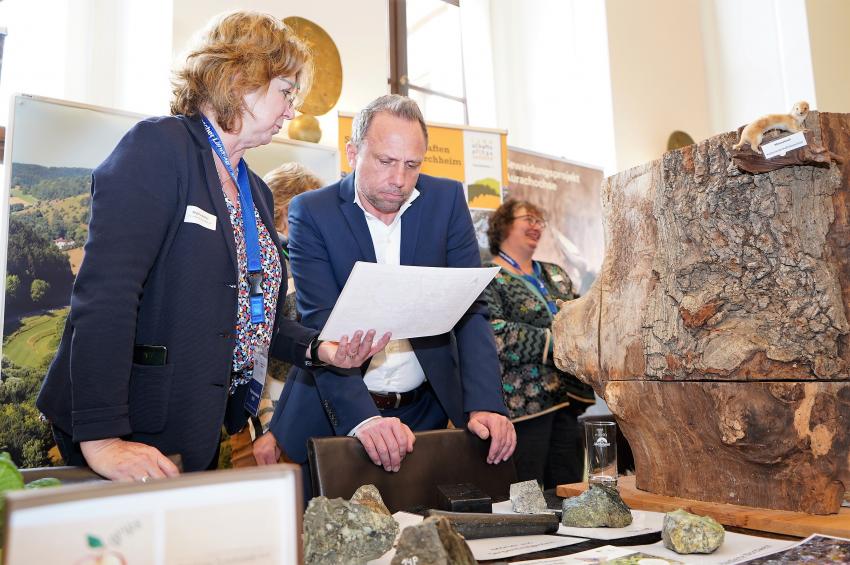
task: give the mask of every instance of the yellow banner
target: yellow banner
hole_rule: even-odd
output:
[[[507,185],[507,161],[506,132],[502,131],[428,124],[429,142],[421,172],[430,175],[456,180],[464,184],[468,204],[472,209],[494,210],[502,203],[503,188]],[[344,175],[352,171],[347,158],[345,148],[351,134],[353,115],[339,113],[338,139],[341,163],[340,168]]]

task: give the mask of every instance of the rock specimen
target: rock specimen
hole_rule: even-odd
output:
[[[559,530],[559,524],[558,517],[553,513],[541,513],[528,515],[514,514],[455,512],[431,509],[427,511],[428,516],[441,517],[448,519],[456,531],[468,540],[501,537],[554,534]]]
[[[305,565],[358,565],[379,557],[388,551],[392,546],[399,529],[398,523],[390,515],[377,512],[366,506],[339,499],[329,499],[321,496],[311,499],[303,518],[303,539]]]
[[[350,502],[366,506],[376,512],[390,516],[391,514],[385,505],[377,487],[371,484],[360,486],[351,497]]]
[[[454,529],[449,521],[443,517],[429,517],[417,525],[407,527],[403,530],[398,542],[395,555],[391,561],[391,565],[471,565],[477,563],[471,551],[464,538]]]
[[[510,498],[514,512],[525,514],[534,514],[547,512],[548,508],[542,491],[536,479],[510,484]]]
[[[680,554],[703,553],[711,553],[721,546],[724,540],[725,530],[717,521],[708,516],[699,516],[680,509],[673,512],[666,513],[663,520],[662,539],[664,547]]]
[[[666,154],[659,160],[619,173],[602,183],[606,254],[599,277],[586,295],[563,306],[553,325],[556,364],[591,385],[606,400],[634,452],[637,488],[660,494],[700,500],[823,514],[837,512],[843,491],[850,489],[850,324],[850,160],[850,114],[809,113],[805,125],[814,144],[844,160],[844,166],[830,158],[816,165],[793,165],[757,175],[741,171],[729,157],[737,136],[733,131]]]
[[[563,501],[561,523],[566,526],[577,527],[607,527],[618,528],[625,527],[631,524],[633,519],[629,508],[624,502],[615,488],[603,485],[592,484],[589,489],[580,495]]]

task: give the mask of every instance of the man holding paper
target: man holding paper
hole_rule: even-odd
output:
[[[320,330],[325,324],[357,260],[392,265],[466,268],[482,266],[472,223],[461,183],[419,174],[427,146],[427,129],[417,104],[404,96],[388,95],[376,99],[355,117],[346,153],[354,172],[331,186],[295,197],[289,211],[291,264],[303,324]],[[445,428],[449,419],[458,427],[465,425],[480,438],[492,440],[487,461],[496,464],[512,456],[517,439],[502,398],[499,361],[485,303],[479,297],[449,333],[394,341],[357,371],[332,368],[297,369],[289,376],[270,429],[290,459],[304,464],[308,437],[349,435],[358,437],[374,463],[397,472],[404,456],[413,449],[413,431]],[[259,451],[266,450],[268,462],[273,462],[276,448],[272,438],[260,438]]]

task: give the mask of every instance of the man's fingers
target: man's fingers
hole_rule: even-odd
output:
[[[371,435],[365,431],[361,431],[357,436],[367,453],[373,463],[377,465],[381,465],[381,461]]]
[[[387,471],[391,471],[393,467],[390,448],[387,444],[386,439],[382,425],[376,425],[371,431],[373,434],[373,438],[380,461],[380,465]],[[392,433],[388,435],[392,438]]]
[[[373,356],[384,349],[390,340],[391,338],[391,334],[392,333],[388,332],[383,335],[379,341],[372,346],[369,352],[369,357]]]
[[[490,437],[490,433],[486,426],[485,426],[477,420],[471,419],[468,424],[468,429],[475,434],[480,438],[484,440],[488,439]]]
[[[407,437],[407,452],[409,453],[413,451],[413,447],[416,439],[414,434],[408,426],[404,425],[404,427]]]
[[[397,450],[399,459],[399,464],[406,455],[408,451],[409,439],[407,434],[405,431],[406,426],[399,421],[391,426],[391,431],[394,437],[393,438],[397,446]]]
[[[180,473],[178,467],[169,459],[160,453],[157,458],[157,463],[158,467],[161,471],[166,477],[174,477],[179,476]]]

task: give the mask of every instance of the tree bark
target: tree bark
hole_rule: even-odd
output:
[[[738,138],[735,131],[665,154],[661,159],[616,175],[602,183],[607,250],[600,276],[586,296],[564,306],[554,322],[556,363],[595,387],[615,414],[635,454],[637,487],[656,493],[712,501],[818,513],[837,512],[844,489],[850,488],[850,348],[847,306],[850,302],[850,180],[845,163],[850,152],[850,115],[812,112],[806,122],[811,147],[797,150],[802,162],[814,153],[819,159],[812,165],[789,165],[756,175],[738,168],[774,167],[730,149]]]

